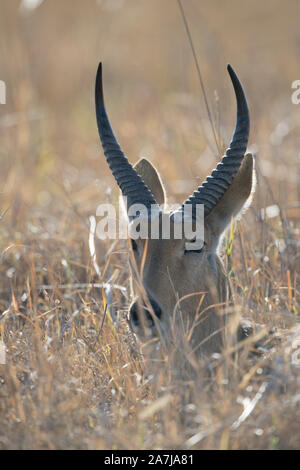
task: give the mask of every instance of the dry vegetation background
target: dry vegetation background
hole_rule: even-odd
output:
[[[46,0],[30,12],[16,0],[0,0],[0,79],[7,83],[7,105],[0,105],[1,210],[0,241],[0,338],[6,349],[6,364],[0,365],[0,449],[98,448],[102,449],[185,448],[194,449],[299,448],[300,440],[299,352],[299,342],[300,192],[300,107],[291,103],[291,82],[300,78],[299,59],[300,38],[298,1],[273,2],[226,0],[184,0],[209,100],[223,147],[229,143],[235,119],[235,102],[226,68],[228,61],[236,70],[246,90],[251,116],[250,148],[256,155],[258,185],[253,204],[232,236],[227,239],[225,260],[233,281],[240,312],[260,324],[276,329],[271,341],[256,356],[245,357],[226,375],[217,362],[209,381],[202,363],[191,380],[180,381],[167,357],[152,376],[127,328],[126,309],[130,302],[126,244],[96,241],[97,260],[102,275],[97,274],[89,249],[89,219],[101,201],[117,201],[118,192],[99,145],[94,109],[94,80],[99,59],[103,61],[106,103],[118,139],[132,162],[145,155],[160,169],[171,199],[181,202],[212,169],[218,157],[182,21],[176,0]],[[98,287],[103,282],[108,282],[111,289]],[[118,322],[112,322],[113,311],[118,315]],[[104,319],[105,304],[111,302]]]

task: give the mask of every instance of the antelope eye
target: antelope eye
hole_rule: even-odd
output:
[[[195,240],[193,240],[186,242],[185,247],[184,254],[191,253],[202,253],[205,245],[207,244],[203,241],[201,248],[197,248],[197,245],[199,245],[199,241]],[[192,246],[195,245],[195,247]]]
[[[138,249],[137,244],[135,240],[134,239],[130,239],[132,249],[135,253]]]

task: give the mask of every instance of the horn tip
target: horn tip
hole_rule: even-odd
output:
[[[96,76],[95,90],[96,104],[97,108],[98,106],[102,101],[103,103],[103,93],[102,74],[102,62],[99,62],[99,63]]]
[[[232,80],[237,79],[237,78],[236,74],[234,70],[230,64],[227,65],[227,70]]]
[[[98,65],[97,72],[97,77],[101,77],[102,75],[102,62],[100,61]]]

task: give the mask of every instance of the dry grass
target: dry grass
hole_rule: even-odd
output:
[[[299,370],[297,360],[300,248],[299,178],[300,108],[291,103],[291,82],[299,78],[298,52],[300,39],[298,2],[244,2],[228,0],[224,9],[217,0],[185,2],[207,91],[224,145],[229,142],[234,116],[233,96],[225,66],[229,61],[236,69],[246,89],[252,120],[250,147],[256,154],[258,185],[253,205],[226,243],[225,260],[232,277],[238,306],[242,314],[275,331],[264,354],[244,356],[226,371],[222,360],[217,357],[209,378],[206,366],[200,364],[182,380],[174,372],[172,356],[157,364],[146,364],[127,328],[126,309],[130,301],[125,245],[97,242],[97,260],[103,275],[101,280],[95,271],[88,247],[89,216],[95,214],[98,203],[117,199],[118,193],[100,150],[94,115],[93,92],[95,73],[100,58],[104,64],[106,100],[117,135],[132,162],[142,155],[149,157],[164,175],[171,198],[181,201],[216,164],[217,156],[187,40],[175,1],[71,0],[45,0],[37,10],[21,14],[18,0],[2,0],[0,20],[0,77],[7,85],[7,105],[0,105],[1,208],[4,213],[0,228],[0,309],[0,338],[6,346],[6,365],[0,365],[0,449],[100,448],[105,449],[181,448],[202,449],[294,449],[300,447]],[[109,291],[93,284],[105,281],[111,284],[114,310],[120,318],[117,325],[112,322],[109,309],[104,317]],[[270,211],[262,218],[262,208],[277,206]],[[213,90],[218,90],[217,102]]]

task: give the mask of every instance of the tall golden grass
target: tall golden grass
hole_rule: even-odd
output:
[[[99,146],[93,102],[94,79],[99,59],[103,62],[107,106],[120,143],[132,162],[145,155],[161,170],[171,199],[181,201],[211,171],[219,157],[212,136],[193,61],[176,1],[172,0],[97,0],[46,0],[30,11],[19,0],[2,0],[0,7],[0,77],[7,85],[7,103],[0,106],[1,171],[0,272],[0,341],[6,352],[6,362],[0,365],[0,449],[152,449],[156,448],[221,449],[294,449],[300,447],[299,410],[299,298],[300,236],[299,187],[300,107],[291,103],[291,83],[300,77],[298,54],[300,40],[298,3],[227,0],[226,5],[216,0],[183,2],[189,20],[207,92],[223,149],[230,140],[235,114],[234,97],[226,70],[228,61],[235,68],[245,88],[251,112],[251,134],[249,148],[255,153],[258,184],[253,205],[227,238],[223,256],[234,286],[237,305],[243,315],[272,331],[264,349],[251,353],[253,342],[227,373],[218,357],[211,372],[201,363],[192,378],[176,376],[171,356],[155,366],[147,364],[127,326],[126,310],[130,302],[126,244],[95,241],[100,277],[89,251],[89,219],[100,202],[117,200],[119,194]],[[113,323],[113,311],[119,318]]]

